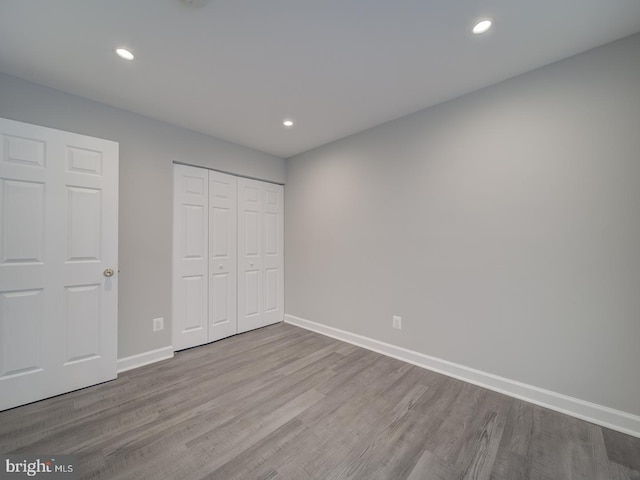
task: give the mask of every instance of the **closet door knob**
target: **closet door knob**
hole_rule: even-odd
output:
[[[113,269],[112,269],[109,268],[104,270],[103,274],[105,277],[109,277],[113,276],[114,272]]]

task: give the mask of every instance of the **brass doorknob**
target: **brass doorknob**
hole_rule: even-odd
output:
[[[109,277],[113,276],[114,272],[114,270],[109,268],[107,269],[105,269],[103,273],[105,277]]]

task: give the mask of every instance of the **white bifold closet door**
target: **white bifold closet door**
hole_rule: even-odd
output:
[[[283,211],[282,204],[283,186],[245,179],[201,168],[175,164],[174,169],[174,279],[173,326],[174,348],[178,350],[206,343],[283,320],[283,258],[282,245]],[[238,200],[245,203],[238,209]]]
[[[116,378],[117,357],[118,163],[118,143],[0,118],[0,410],[31,402]]]
[[[186,165],[174,165],[174,279],[173,326],[174,348],[178,350],[214,341],[235,334],[237,330],[237,266],[236,261],[237,223],[237,177]]]

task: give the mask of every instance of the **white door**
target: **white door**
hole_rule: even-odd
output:
[[[238,183],[238,273],[239,277],[238,288],[238,332],[243,332],[281,321],[283,317],[283,239],[282,235],[283,199],[283,186],[254,180],[239,178]]]
[[[0,118],[0,267],[0,410],[9,408],[116,378],[117,340],[118,149],[118,143]]]
[[[207,343],[208,339],[208,239],[209,235],[208,220],[209,201],[208,196],[209,184],[208,171],[200,168],[175,164],[174,169],[174,216],[173,261],[173,288],[174,294],[172,323],[174,348],[178,350]]]
[[[224,338],[237,333],[237,181],[237,177],[209,170],[209,322],[208,341],[210,342]]]

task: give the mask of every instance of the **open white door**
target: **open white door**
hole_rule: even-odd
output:
[[[117,291],[118,199],[118,143],[5,119],[0,120],[0,409],[6,409],[116,378],[117,352]]]

